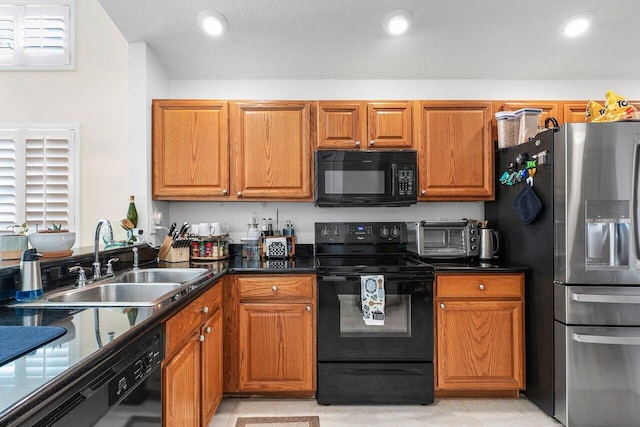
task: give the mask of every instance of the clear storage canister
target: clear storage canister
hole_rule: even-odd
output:
[[[242,257],[249,259],[259,259],[260,257],[259,242],[259,238],[241,238],[242,250]]]
[[[521,144],[536,136],[538,132],[538,123],[539,117],[542,113],[542,109],[530,108],[525,108],[518,110],[514,113],[517,121],[519,123],[518,130],[517,144]]]
[[[517,133],[515,115],[513,112],[496,112],[495,116],[497,124],[498,138],[498,148],[500,149],[510,147],[516,145]]]

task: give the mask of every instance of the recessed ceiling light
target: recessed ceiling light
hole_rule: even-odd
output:
[[[197,17],[198,23],[201,28],[208,34],[214,36],[218,36],[224,33],[228,28],[228,22],[224,16],[220,13],[216,11],[206,10],[199,13]]]
[[[563,34],[568,37],[575,37],[585,33],[595,18],[595,13],[591,12],[584,12],[574,16],[567,21],[563,27]]]
[[[408,30],[413,18],[413,14],[410,10],[404,9],[399,9],[391,12],[386,16],[383,22],[383,27],[386,32],[392,35],[399,35],[404,33]]]

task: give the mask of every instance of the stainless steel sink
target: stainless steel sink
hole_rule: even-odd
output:
[[[72,306],[85,306],[89,305],[104,306],[152,306],[158,304],[166,298],[169,298],[175,295],[183,285],[179,283],[150,283],[146,284],[134,283],[101,283],[86,287],[69,290],[52,294],[44,298],[44,301],[57,305]]]
[[[202,268],[175,268],[152,268],[125,272],[117,276],[89,284],[84,287],[67,289],[51,293],[36,301],[19,303],[12,305],[16,307],[51,308],[84,307],[115,307],[154,306],[170,302],[185,295],[190,291],[197,280],[209,270]]]
[[[128,283],[185,283],[190,281],[207,272],[209,270],[202,268],[183,268],[179,269],[161,268],[151,268],[140,270],[130,271],[116,277],[113,281]]]

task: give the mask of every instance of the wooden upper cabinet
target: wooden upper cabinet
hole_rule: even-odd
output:
[[[566,123],[576,123],[585,122],[585,113],[587,105],[587,101],[581,102],[575,101],[577,102],[565,102],[563,105],[563,122],[559,124]]]
[[[341,102],[319,101],[317,109],[318,119],[317,142],[317,147],[323,149],[356,149],[360,147],[366,147],[367,131],[366,106],[366,102]]]
[[[385,102],[383,103],[369,103],[368,108],[368,121],[369,135],[368,148],[372,149],[377,148],[390,148],[399,149],[403,148],[408,149],[412,148],[411,125],[411,113],[412,107],[410,102]]]
[[[491,102],[469,101],[419,101],[415,109],[414,118],[416,139],[415,143],[418,153],[419,185],[419,201],[437,200],[492,200],[494,196],[494,148],[491,136],[491,124],[493,113]]]
[[[496,103],[495,111],[516,111],[523,108],[538,108],[542,110],[542,112],[538,120],[538,126],[543,128],[545,120],[549,117],[555,118],[558,122],[560,124],[564,122],[563,113],[563,103],[560,101],[501,101]]]
[[[318,106],[318,117],[317,148],[325,149],[412,149],[411,126],[412,103],[403,101],[383,102],[340,101],[319,101]]]
[[[280,200],[291,199],[311,201],[313,193],[312,174],[312,154],[313,126],[312,115],[313,105],[309,102],[232,102],[230,114],[230,135],[232,151],[232,195],[240,199],[275,199]]]
[[[226,196],[229,188],[229,144],[228,121],[228,103],[223,101],[191,100],[153,100],[152,106],[153,120],[152,165],[153,173],[152,186],[153,200],[210,200]]]

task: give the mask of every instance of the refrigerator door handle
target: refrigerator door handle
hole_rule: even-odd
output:
[[[612,336],[592,335],[573,333],[572,337],[574,341],[581,343],[599,344],[612,345],[629,345],[640,346],[640,337],[624,337]]]
[[[572,298],[574,301],[586,303],[602,303],[625,304],[640,304],[640,295],[615,295],[597,294],[577,293],[573,293]]]
[[[640,176],[639,176],[640,158],[639,160],[640,152],[640,134],[636,134],[636,143],[634,147],[633,166],[633,173],[632,192],[631,196],[632,200],[631,202],[632,210],[631,217],[633,232],[635,258],[636,260],[640,259],[640,237],[638,219],[638,193]]]

